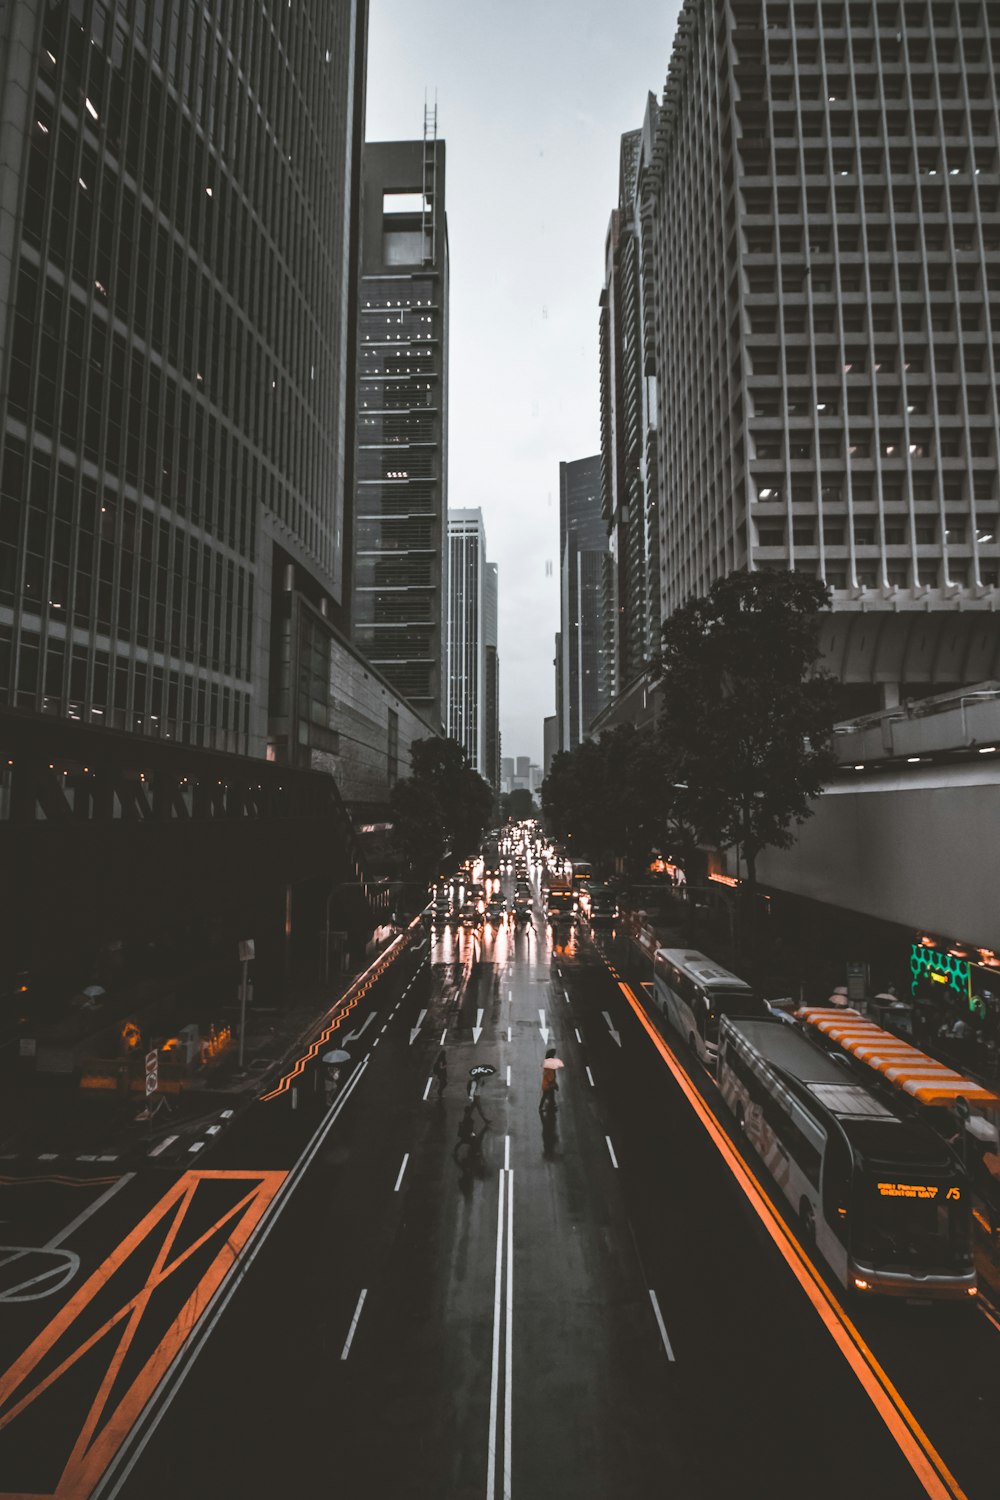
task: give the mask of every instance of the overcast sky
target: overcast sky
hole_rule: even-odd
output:
[[[490,558],[499,565],[502,754],[542,760],[542,718],[554,712],[553,636],[558,624],[558,464],[599,452],[598,300],[603,283],[604,243],[610,212],[617,202],[619,136],[641,125],[647,92],[662,94],[679,7],[678,0],[371,0],[366,134],[369,140],[410,139],[422,134],[425,88],[431,103],[437,93],[439,135],[447,142],[446,195],[451,265],[449,506],[482,506]]]

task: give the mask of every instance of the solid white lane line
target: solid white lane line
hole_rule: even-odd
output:
[[[617,1169],[619,1165],[613,1147],[610,1136],[605,1136],[606,1141],[610,1156],[614,1167]]]
[[[348,1356],[367,1293],[367,1288],[361,1291],[345,1343],[340,1357],[343,1362]]]
[[[398,1192],[409,1160],[409,1153],[405,1153],[399,1171],[394,1188],[394,1192]]]
[[[504,1241],[504,1213],[506,1174],[500,1172],[498,1180],[498,1212],[495,1269],[495,1290],[494,1303],[490,1404],[489,1413],[487,1482],[486,1491],[486,1500],[495,1500],[496,1442],[501,1324],[502,1284],[502,1260]]]
[[[582,1038],[580,1032],[578,1028],[574,1028],[576,1038],[578,1042],[582,1045]]]
[[[134,1172],[126,1173],[61,1230],[47,1241],[43,1249],[55,1248],[68,1238],[135,1176]]]
[[[510,1170],[510,1136],[505,1134],[504,1159],[504,1170]]]
[[[423,1100],[426,1101],[433,1083],[433,1075],[428,1078],[423,1096]]]
[[[511,1084],[511,1068],[509,1063],[506,1068],[506,1084],[509,1088]]]
[[[589,1082],[591,1087],[596,1087],[592,1073],[590,1067],[586,1065],[586,1071]]]
[[[510,1500],[511,1495],[512,1361],[513,1248],[513,1171],[508,1169],[507,1235],[505,1362],[504,1445],[503,1478],[503,1500]]]
[[[649,1295],[667,1357],[672,1362],[676,1362],[674,1353],[667,1333],[659,1304],[654,1290],[649,1288]]]

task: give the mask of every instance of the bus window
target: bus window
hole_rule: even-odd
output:
[[[848,1146],[838,1132],[833,1132],[828,1137],[823,1160],[822,1181],[823,1208],[825,1218],[842,1244],[847,1245],[849,1234],[849,1212],[851,1193],[851,1160]]]

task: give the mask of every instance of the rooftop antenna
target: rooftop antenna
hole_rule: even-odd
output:
[[[425,265],[432,264],[434,257],[436,214],[437,116],[437,89],[435,88],[433,105],[428,104],[427,92],[425,88],[424,109],[422,182],[422,215],[421,220],[422,242],[422,258]]]

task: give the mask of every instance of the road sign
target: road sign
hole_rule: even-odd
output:
[[[239,958],[241,962],[248,962],[253,960],[255,956],[255,944],[253,939],[239,940]]]
[[[146,1055],[145,1064],[146,1071],[145,1084],[145,1092],[147,1097],[153,1094],[158,1089],[158,1049],[153,1049]]]

